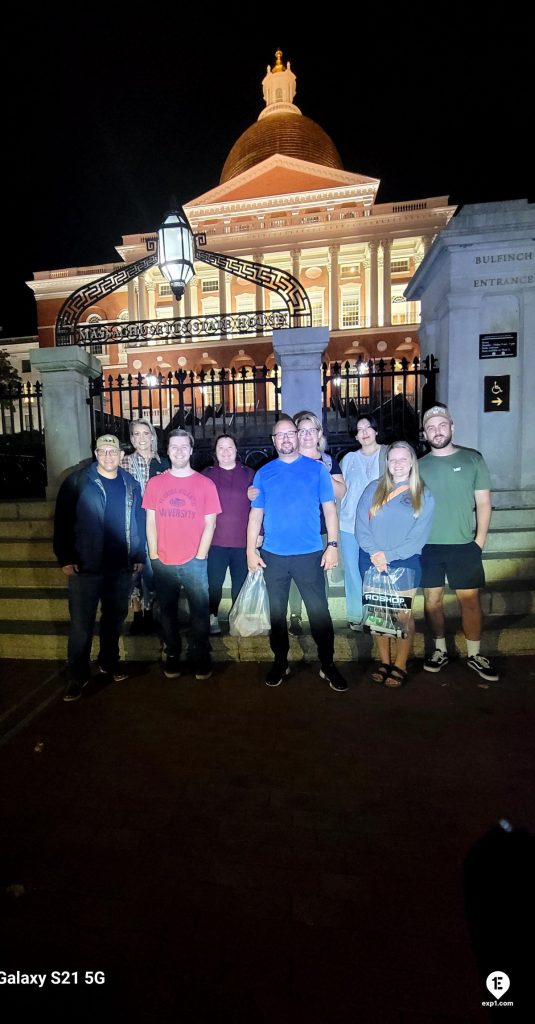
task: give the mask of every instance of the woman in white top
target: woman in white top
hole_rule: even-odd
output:
[[[384,471],[386,464],[386,446],[377,443],[378,423],[372,415],[362,415],[356,421],[356,439],[361,447],[355,452],[348,453],[341,461],[342,473],[347,489],[340,506],[340,540],[344,569],[347,616],[351,628],[357,628],[362,619],[362,580],[359,568],[359,547],[355,537],[355,525],[357,505],[363,492],[370,482],[378,479]]]

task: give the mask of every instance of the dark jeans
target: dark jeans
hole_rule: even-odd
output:
[[[136,574],[133,580],[133,589],[136,593],[132,596],[138,596],[143,610],[146,611],[152,609],[156,594],[153,570],[147,549],[147,554],[146,561],[142,570]]]
[[[79,682],[85,682],[90,677],[90,659],[92,640],[98,604],[101,603],[99,664],[106,672],[113,673],[119,661],[119,640],[123,623],[128,613],[129,599],[133,581],[131,573],[127,570],[106,575],[87,573],[79,573],[68,577],[68,585],[70,624],[68,644],[68,664],[72,677]]]
[[[168,657],[179,658],[181,651],[181,642],[178,619],[178,597],[182,585],[189,605],[191,630],[188,656],[193,663],[210,663],[208,584],[207,561],[195,558],[182,565],[167,565],[158,560],[152,560],[152,564],[160,610],[160,621]]]
[[[245,581],[248,571],[246,553],[244,548],[216,546],[212,545],[208,555],[209,610],[211,614],[217,616],[222,594],[222,590],[227,568],[230,568],[231,582],[231,596],[234,603]]]
[[[263,548],[261,553],[266,565],[264,576],[269,597],[271,625],[270,644],[277,663],[285,664],[287,660],[289,641],[287,625],[287,609],[290,584],[294,580],[303,598],[309,619],[311,632],[317,646],[319,659],[323,668],[327,668],[332,664],[334,655],[334,638],[333,627],[325,591],[325,575],[320,563],[323,554],[322,550],[308,554],[282,556],[271,553]]]

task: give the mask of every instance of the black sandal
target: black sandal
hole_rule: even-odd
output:
[[[379,664],[370,675],[370,678],[372,682],[380,684],[385,684],[387,678],[390,674],[392,666],[386,663],[379,663]]]
[[[408,673],[395,665],[392,665],[384,681],[385,685],[390,688],[399,688],[407,683]]]

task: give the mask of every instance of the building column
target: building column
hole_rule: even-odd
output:
[[[143,273],[137,278],[138,288],[138,316],[139,320],[143,320],[147,319],[146,310],[146,295],[144,275]]]
[[[148,319],[153,320],[156,318],[155,295],[155,284],[152,282],[146,286],[147,290],[148,302]]]
[[[46,491],[48,501],[56,497],[60,485],[67,474],[91,459],[91,431],[88,399],[88,379],[99,377],[103,371],[100,360],[78,345],[38,349],[30,353],[32,370],[37,370],[41,377],[43,392],[43,416],[45,427],[45,441],[48,485]]]
[[[219,269],[218,274],[219,296],[219,310],[221,315],[224,316],[228,313],[227,305],[226,284],[227,273],[223,269]]]
[[[435,236],[430,234],[422,235],[421,239],[424,251],[424,255],[426,255],[433,242]]]
[[[339,266],[338,261],[339,245],[329,246],[329,295],[330,313],[329,320],[332,331],[339,330]]]
[[[383,252],[383,326],[391,326],[391,247],[392,243],[390,239],[386,239],[381,241]]]
[[[301,409],[305,408],[315,413],[321,421],[322,416],[321,361],[329,342],[329,328],[299,328],[279,329],[273,330],[273,347],[276,361],[281,369],[282,393],[282,409],[291,416]]]
[[[173,315],[179,317],[183,316],[186,317],[191,317],[191,289],[190,291],[191,281],[186,287],[184,292],[183,299],[183,304],[181,312],[180,309],[180,304],[174,300],[179,308],[179,312],[175,314],[174,309],[174,303],[173,306]]]
[[[257,282],[255,286],[255,312],[264,309],[264,290],[262,284]],[[253,255],[253,261],[259,264],[263,264],[264,258],[264,253],[254,252]],[[264,332],[262,328],[258,328],[256,332],[256,337],[264,337]]]
[[[378,242],[375,240],[371,240],[368,244],[370,263],[370,326],[374,328],[378,326],[378,256]]]
[[[136,321],[137,319],[136,301],[135,284],[133,279],[128,281],[127,289],[128,303],[128,317],[130,321]]]

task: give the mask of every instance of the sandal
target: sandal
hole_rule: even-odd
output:
[[[392,666],[386,663],[379,663],[379,664],[370,675],[371,682],[377,683],[384,684],[387,678],[390,674]]]
[[[387,675],[384,681],[385,685],[390,688],[398,688],[404,685],[407,681],[408,677],[408,673],[397,666],[391,666]]]

